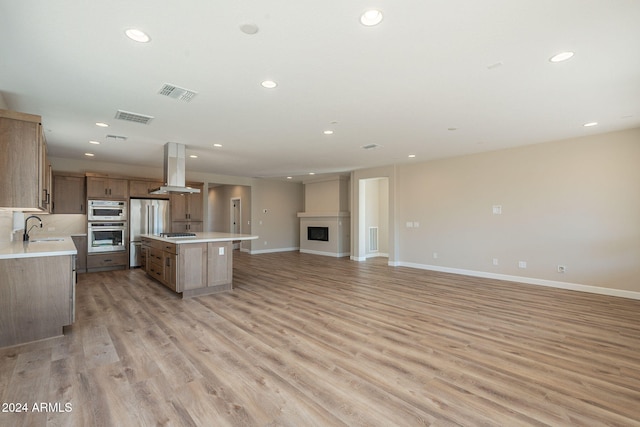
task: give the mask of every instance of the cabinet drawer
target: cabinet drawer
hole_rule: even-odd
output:
[[[169,243],[164,243],[163,245],[163,249],[164,251],[174,255],[178,253],[177,250],[178,245]]]
[[[163,257],[163,253],[162,249],[150,248],[148,254],[149,252],[149,258],[151,263],[155,262],[159,264],[163,263],[162,262]]]
[[[153,263],[152,262],[149,266],[148,272],[147,273],[153,278],[161,282],[164,282],[164,272],[163,268],[161,264]]]
[[[128,258],[126,252],[120,252],[116,253],[105,254],[95,255],[87,255],[87,266],[89,269],[94,268],[106,267],[121,266],[126,266],[128,262]]]

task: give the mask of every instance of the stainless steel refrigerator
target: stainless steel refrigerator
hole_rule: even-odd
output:
[[[130,222],[129,226],[130,232],[130,267],[136,267],[141,265],[141,256],[140,251],[142,234],[151,234],[158,235],[164,232],[169,232],[170,224],[169,201],[156,199],[130,199]]]

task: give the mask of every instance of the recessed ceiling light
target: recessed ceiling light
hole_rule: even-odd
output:
[[[194,159],[199,157],[196,155],[191,155],[188,157],[193,158],[194,158]]]
[[[265,88],[271,89],[276,87],[277,85],[278,84],[274,81],[270,80],[266,80],[262,82],[261,85]]]
[[[216,143],[212,145],[217,148],[222,147],[222,144]]]
[[[93,157],[95,155],[92,153],[84,153],[84,155],[89,157]]]
[[[287,177],[285,178],[289,180],[293,178],[291,176],[287,176],[289,177]]]
[[[590,127],[598,125],[598,122],[588,122],[590,123],[586,123],[582,126],[586,127]]]
[[[137,29],[131,28],[133,29],[128,29],[124,32],[129,38],[137,42],[144,43],[146,43],[150,41],[150,37],[144,32],[138,29]]]
[[[89,143],[95,145],[99,145],[100,143],[99,141],[91,140],[90,139]]]
[[[562,52],[555,55],[550,58],[549,61],[555,63],[564,61],[569,59],[574,56],[574,52],[568,51],[564,52]]]
[[[415,154],[411,154],[407,156],[410,158],[414,158],[417,156]]]
[[[109,124],[102,122],[95,122],[96,126],[103,127],[109,127]]]
[[[375,9],[371,9],[366,11],[361,15],[360,20],[361,23],[366,26],[373,26],[377,25],[382,21],[383,17],[381,11]]]
[[[313,172],[309,172],[309,175],[315,175],[315,173]]]
[[[326,135],[331,135],[335,132],[332,130],[325,130],[323,133]]]
[[[244,33],[250,35],[256,34],[259,30],[259,27],[254,23],[245,23],[240,25],[240,30]]]

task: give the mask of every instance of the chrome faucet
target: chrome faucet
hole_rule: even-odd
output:
[[[39,227],[42,228],[43,226],[42,221],[38,216],[32,215],[25,219],[25,224],[24,228],[23,241],[29,241],[29,232],[32,228],[37,226],[38,225],[33,225],[32,227],[27,230],[27,224],[29,220],[29,219],[34,218],[38,220],[39,222]]]

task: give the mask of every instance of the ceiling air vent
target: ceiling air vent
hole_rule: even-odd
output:
[[[169,97],[173,99],[177,99],[186,102],[190,102],[195,95],[197,95],[197,92],[166,83],[161,87],[158,93],[161,95]]]
[[[137,123],[144,124],[148,124],[155,117],[136,113],[124,111],[122,110],[118,110],[115,116],[116,119]]]
[[[362,148],[366,150],[374,149],[380,146],[376,144],[369,144],[361,147]]]
[[[123,142],[127,140],[127,137],[125,136],[114,135],[108,134],[110,135],[106,135],[106,140],[113,142]]]

